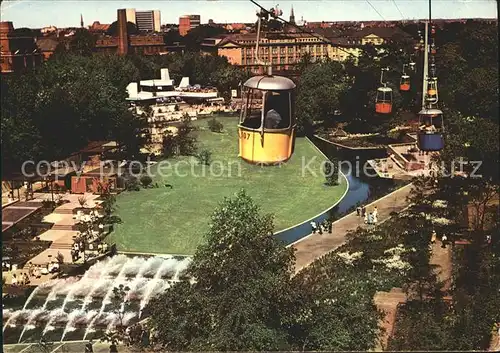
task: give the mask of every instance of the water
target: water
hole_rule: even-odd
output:
[[[365,174],[364,164],[370,159],[383,157],[386,153],[382,150],[374,150],[354,151],[343,149],[324,141],[320,139],[314,138],[313,141],[318,148],[331,160],[335,159],[344,162],[340,164],[341,170],[349,181],[349,187],[347,193],[337,206],[327,212],[316,217],[313,221],[320,223],[325,219],[330,217],[337,219],[354,210],[357,205],[365,205],[381,197],[406,184],[407,182],[380,178],[371,170],[367,169]],[[310,234],[311,228],[309,221],[293,227],[279,233],[276,236],[287,245],[291,244]],[[375,175],[370,178],[370,174]]]
[[[3,330],[4,344],[27,342],[37,342],[42,336],[51,341],[81,340],[100,337],[107,330],[111,330],[118,325],[130,326],[143,318],[142,312],[152,298],[170,287],[181,278],[184,278],[191,259],[167,256],[163,257],[129,257],[122,254],[94,264],[81,278],[75,277],[50,281],[34,289],[21,310],[3,310]],[[113,289],[121,284],[130,288],[125,300],[127,304],[115,309],[112,304]],[[121,316],[117,314],[121,308]]]
[[[328,143],[320,139],[314,138],[313,143],[330,159],[336,158],[340,161],[347,162],[341,164],[341,170],[347,177],[349,184],[348,192],[334,210],[338,217],[351,210],[359,204],[366,204],[379,198],[408,183],[407,181],[403,181],[379,178],[373,171],[367,170],[365,173],[364,166],[367,160],[377,158],[381,158],[386,156],[385,150],[363,150],[357,151],[344,149]]]

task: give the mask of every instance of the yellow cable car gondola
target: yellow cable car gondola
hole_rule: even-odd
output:
[[[285,77],[273,75],[271,65],[260,62],[258,57],[261,20],[267,18],[267,14],[262,12],[259,15],[256,46],[257,62],[267,66],[267,75],[256,76],[249,79],[243,84],[243,92],[244,106],[242,110],[238,127],[239,139],[239,157],[251,163],[270,165],[286,161],[291,157],[293,152],[296,126],[294,111],[296,86],[293,81]],[[279,16],[280,11],[276,9],[271,15]]]
[[[294,96],[295,83],[289,79],[281,76],[265,75],[251,78],[244,83],[243,97],[246,101],[240,118],[239,131],[239,156],[248,162],[260,164],[275,164],[288,160],[292,154],[295,135]]]

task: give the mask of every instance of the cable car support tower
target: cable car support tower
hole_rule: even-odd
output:
[[[437,105],[438,101],[438,93],[436,71],[434,55],[436,52],[434,38],[435,28],[432,24],[431,15],[431,0],[429,0],[429,20],[425,22],[423,50],[423,71],[422,94],[422,105],[419,114],[419,130],[417,134],[417,138],[418,146],[421,150],[426,152],[439,151],[444,148],[444,140],[443,136],[444,128],[443,112],[439,110]],[[429,26],[431,26],[432,44],[429,45]],[[429,58],[431,62],[430,65],[430,74],[429,71]]]

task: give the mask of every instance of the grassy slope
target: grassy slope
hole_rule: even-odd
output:
[[[324,178],[320,173],[323,157],[310,142],[302,138],[297,139],[294,156],[282,167],[260,167],[247,164],[237,157],[238,144],[236,125],[236,118],[218,118],[224,125],[224,132],[220,134],[209,132],[205,119],[194,123],[201,129],[197,133],[200,148],[211,149],[214,162],[211,167],[215,174],[221,177],[212,176],[208,167],[204,177],[202,168],[193,157],[182,157],[169,162],[184,161],[177,169],[182,174],[190,174],[184,177],[175,175],[175,167],[163,169],[163,173],[173,176],[155,176],[154,179],[161,187],[134,192],[124,192],[118,196],[118,212],[124,221],[110,237],[110,240],[116,242],[119,250],[143,252],[181,254],[192,254],[197,246],[202,241],[213,210],[225,196],[230,196],[243,187],[261,207],[263,212],[275,214],[275,229],[280,230],[298,223],[316,215],[336,202],[344,193],[346,186],[345,179],[340,186],[328,187],[323,186]],[[317,175],[306,172],[303,175],[301,166],[315,157],[315,161],[309,164]],[[173,185],[173,189],[164,187],[165,183]],[[156,174],[158,167],[152,167],[152,173]]]

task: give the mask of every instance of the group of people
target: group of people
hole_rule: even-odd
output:
[[[81,238],[77,238],[73,243],[71,251],[72,262],[76,262],[85,251],[85,243]],[[107,243],[99,240],[95,241],[95,242],[91,240],[88,244],[87,249],[89,252],[93,253],[97,250],[97,255],[104,254],[109,251],[109,247]]]
[[[377,224],[378,220],[378,211],[377,206],[375,206],[372,212],[367,212],[366,207],[364,206],[362,207],[358,207],[356,208],[356,212],[358,217],[363,217],[365,225],[366,224]]]
[[[15,201],[14,196],[14,192],[12,191],[11,190],[8,194],[8,203],[11,203]]]
[[[88,246],[88,250],[94,252],[96,249],[98,254],[103,254],[108,252],[109,248],[108,244],[104,242],[104,243],[99,241],[95,247],[95,244],[91,242]]]
[[[83,253],[84,249],[84,245],[83,240],[78,240],[78,239],[74,241],[72,246],[71,251],[72,262],[76,262],[80,257],[80,253]]]
[[[12,276],[11,284],[17,286],[23,286],[31,284],[31,279],[34,278],[39,279],[43,275],[45,275],[58,272],[60,267],[59,263],[56,261],[51,261],[45,266],[33,265],[30,261],[27,266],[27,273],[25,272],[18,275],[14,274]]]
[[[85,348],[85,353],[92,353],[94,352],[93,348],[93,344],[94,344],[92,340],[90,340],[86,343]],[[109,347],[109,352],[112,353],[118,353],[118,351],[117,346],[115,342],[111,342],[110,346]]]
[[[323,232],[325,232],[332,233],[333,223],[331,220],[327,219],[326,219],[322,221],[322,222],[318,224],[314,221],[311,222],[312,233],[315,234],[317,231],[319,234],[323,234]]]
[[[442,248],[446,248],[446,244],[447,246],[449,242],[448,239],[448,238],[444,233],[441,237],[441,246]],[[437,234],[435,230],[433,230],[431,236],[431,244],[435,244],[437,240]]]
[[[125,332],[127,343],[130,346],[139,343],[142,347],[146,347],[150,345],[150,339],[151,333],[149,329],[139,323],[128,327]]]
[[[26,286],[30,284],[30,277],[25,273],[21,273],[18,278],[15,273],[12,275],[11,284],[11,285],[16,286]]]

